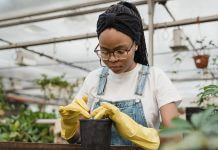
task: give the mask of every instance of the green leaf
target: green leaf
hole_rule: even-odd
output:
[[[160,136],[172,136],[177,135],[183,133],[190,133],[191,131],[191,129],[185,128],[163,128],[165,129],[161,129],[159,132]]]
[[[18,132],[11,132],[9,136],[10,138],[14,138],[20,135],[19,134]]]
[[[201,128],[201,126],[202,126],[208,122],[209,118],[209,116],[210,118],[213,112],[214,112],[214,108],[209,108],[204,111],[196,114],[193,114],[192,118],[191,116],[191,120],[192,124],[196,127],[194,128]]]
[[[186,136],[185,137],[183,141],[178,144],[177,143],[178,149],[183,150],[203,150],[207,149],[208,143],[207,145],[208,141],[207,137],[205,137],[202,133],[198,132],[192,132],[192,133]]]
[[[202,132],[203,132],[207,135],[214,134],[218,135],[218,115],[217,111],[215,115],[214,112],[210,112],[212,113],[208,115],[204,122],[203,124],[202,122],[201,128]]]
[[[177,128],[183,128],[192,129],[193,128],[192,124],[191,124],[186,120],[176,117],[177,118],[173,118],[171,122],[174,127]]]

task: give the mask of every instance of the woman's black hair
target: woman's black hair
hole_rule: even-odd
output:
[[[97,25],[97,33],[99,38],[100,33],[104,31],[105,29],[113,27],[118,30],[129,36],[135,41],[138,46],[138,50],[135,53],[135,54],[134,58],[135,62],[145,65],[149,65],[147,57],[147,51],[144,34],[143,26],[141,17],[135,5],[131,4],[132,3],[122,1],[117,4],[111,6],[101,15],[99,17]],[[124,23],[121,27],[120,23],[122,18],[121,19],[117,18],[118,20],[116,25],[112,25],[114,24],[114,16],[123,16],[130,17],[132,18],[126,18],[133,21],[131,22],[124,22]],[[110,16],[106,18],[106,19],[102,17],[105,16]],[[133,29],[133,30],[130,34],[130,30]],[[127,28],[127,27],[129,23],[129,28]],[[106,23],[108,25],[105,25],[105,21]]]

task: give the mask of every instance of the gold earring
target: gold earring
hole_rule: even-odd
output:
[[[135,51],[139,50],[138,49],[138,47],[136,47]]]

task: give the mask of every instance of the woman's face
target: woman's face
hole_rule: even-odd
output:
[[[124,57],[127,59],[119,59],[114,56],[113,53],[110,53],[110,56],[108,60],[101,60],[115,73],[121,73],[129,71],[133,69],[136,65],[134,58],[135,51],[137,50],[137,47],[131,38],[125,34],[121,32],[120,32],[113,28],[110,28],[105,30],[100,34],[99,38],[99,42],[100,50],[102,50],[108,52],[112,52],[120,50],[129,50],[127,55]]]

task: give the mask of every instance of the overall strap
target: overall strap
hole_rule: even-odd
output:
[[[140,71],[139,70],[137,85],[136,89],[135,94],[141,96],[143,93],[146,82],[147,76],[149,73],[149,66],[143,65],[142,66],[142,67]]]
[[[98,87],[97,91],[97,95],[103,95],[104,94],[104,90],[106,85],[107,79],[108,74],[109,76],[108,71],[109,70],[108,67],[104,67],[102,70],[102,71],[99,77]]]

